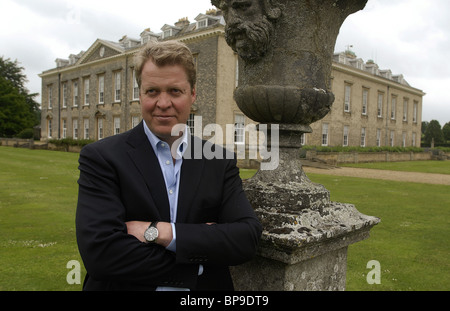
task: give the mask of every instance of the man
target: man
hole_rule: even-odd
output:
[[[207,143],[189,135],[186,124],[191,106],[196,98],[196,77],[194,60],[190,51],[185,45],[174,41],[149,43],[137,54],[135,69],[140,92],[140,99],[143,122],[128,132],[101,140],[85,147],[80,154],[79,196],[76,219],[77,237],[80,253],[87,271],[84,290],[156,290],[181,288],[195,290],[232,290],[233,286],[228,266],[241,264],[251,259],[255,253],[262,229],[243,191],[235,158],[230,159],[224,150],[224,158],[208,160],[203,157],[194,156],[196,145]],[[180,132],[180,124],[184,125]]]

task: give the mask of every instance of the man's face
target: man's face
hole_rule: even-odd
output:
[[[245,60],[254,61],[264,56],[268,49],[273,29],[272,21],[269,21],[259,0],[228,0],[223,2],[224,15],[226,22],[226,42]]]
[[[185,69],[179,65],[168,65],[160,67],[156,66],[152,61],[147,61],[143,68],[142,73],[140,93],[140,99],[142,115],[144,120],[151,131],[162,140],[172,144],[179,136],[172,136],[172,128],[178,124],[186,124],[189,116],[191,107],[196,98],[196,93],[194,88],[190,85]]]

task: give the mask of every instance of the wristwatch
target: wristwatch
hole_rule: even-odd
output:
[[[155,221],[150,224],[150,225],[146,230],[144,233],[144,237],[147,243],[155,243],[157,238],[158,238],[159,232],[156,226],[157,226],[158,221]]]

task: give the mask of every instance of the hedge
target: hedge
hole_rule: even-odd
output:
[[[420,153],[426,151],[422,148],[414,147],[357,147],[345,146],[347,147],[339,146],[303,146],[302,149],[306,151],[309,150],[314,150],[318,152],[399,152],[397,153],[407,152]]]
[[[76,140],[72,138],[67,138],[63,139],[59,139],[61,140],[55,139],[49,140],[49,143],[51,143],[57,146],[66,146],[64,147],[71,146],[78,146],[82,147],[95,141],[93,140],[84,139],[80,140]]]

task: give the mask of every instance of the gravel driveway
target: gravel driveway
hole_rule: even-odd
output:
[[[302,167],[306,174],[311,173],[330,175],[353,177],[377,179],[421,183],[433,184],[450,185],[450,175],[442,174],[423,173],[413,172],[406,172],[383,170],[356,168],[347,167],[333,168],[320,168],[305,166]]]

